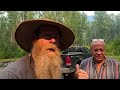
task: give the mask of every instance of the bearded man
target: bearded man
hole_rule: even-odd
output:
[[[16,61],[5,68],[0,74],[0,79],[61,79],[62,77],[62,64],[61,51],[67,48],[73,43],[74,39],[75,38],[73,33],[70,29],[63,25],[54,21],[48,20],[28,20],[30,21],[25,21],[20,24],[17,28],[15,34],[15,39],[18,45],[24,50],[28,52],[29,53],[19,60]]]

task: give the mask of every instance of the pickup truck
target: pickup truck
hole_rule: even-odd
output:
[[[82,60],[87,59],[85,58],[91,57],[91,55],[90,51],[87,47],[81,46],[73,46],[75,47],[70,47],[63,51],[62,56],[61,54],[63,61],[62,72],[65,80],[66,79],[73,79],[73,75],[75,71],[75,68],[76,64],[80,64]]]

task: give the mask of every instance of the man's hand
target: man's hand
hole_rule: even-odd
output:
[[[88,79],[89,77],[87,72],[81,69],[80,68],[79,64],[76,64],[76,69],[75,74],[78,79]]]

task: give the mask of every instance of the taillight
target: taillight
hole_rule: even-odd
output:
[[[71,65],[71,58],[68,54],[68,56],[66,56],[66,67],[70,67]]]

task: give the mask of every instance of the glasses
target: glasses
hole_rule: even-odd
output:
[[[104,41],[104,39],[92,39],[92,42],[97,41],[105,42]]]
[[[57,40],[58,38],[59,40],[59,35],[55,35],[48,33],[43,33],[45,34],[41,34],[39,38],[43,38],[49,40],[53,38]]]

